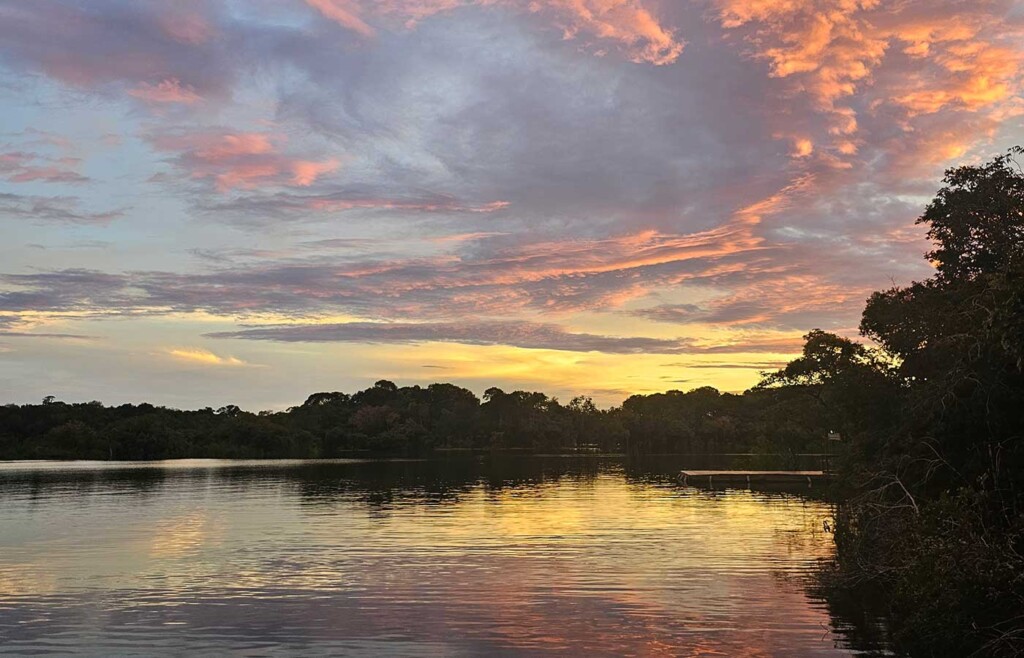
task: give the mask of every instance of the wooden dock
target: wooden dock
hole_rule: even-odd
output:
[[[685,470],[680,472],[679,479],[683,485],[709,488],[735,486],[757,487],[766,485],[771,486],[806,486],[811,489],[814,483],[823,481],[828,477],[825,471],[759,471],[723,470],[719,471],[697,470]]]

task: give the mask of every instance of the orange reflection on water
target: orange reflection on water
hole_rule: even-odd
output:
[[[817,561],[832,554],[832,540],[821,528],[830,511],[828,504],[795,496],[742,491],[704,492],[663,483],[628,481],[619,470],[502,480],[473,478],[435,486],[429,462],[387,466],[398,474],[366,476],[364,463],[318,466],[315,472],[279,465],[223,475],[197,464],[137,493],[110,495],[102,481],[92,484],[101,495],[53,495],[32,502],[7,485],[8,503],[0,512],[0,631],[14,629],[30,649],[56,631],[79,628],[94,651],[113,650],[129,637],[140,646],[159,645],[168,624],[181,650],[238,652],[241,639],[281,650],[354,655],[533,655],[746,656],[793,655],[851,655],[835,645],[826,609],[806,596],[802,580]],[[13,521],[49,519],[12,542]]]

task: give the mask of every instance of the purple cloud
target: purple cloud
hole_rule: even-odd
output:
[[[238,328],[237,338],[301,336],[352,342],[450,341],[624,354],[784,352],[809,328],[854,328],[865,298],[875,289],[929,275],[922,230],[912,222],[937,187],[943,166],[987,157],[1022,137],[1023,16],[1011,0],[969,6],[956,0],[853,2],[598,0],[531,2],[527,0],[315,0],[287,2],[100,0],[84,2],[0,0],[0,117],[0,227],[9,246],[0,273],[0,309],[14,317],[48,315],[83,324],[98,318],[159,316],[154,341],[189,314],[248,322],[287,318],[300,325]],[[30,244],[89,243],[101,229],[109,249],[23,249]],[[366,321],[326,329],[312,323],[340,315]],[[712,367],[733,371],[762,364],[733,358]],[[699,335],[711,326],[715,342],[650,337]],[[594,321],[602,330],[569,332]]]

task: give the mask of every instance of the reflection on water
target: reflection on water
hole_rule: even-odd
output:
[[[162,464],[0,464],[0,652],[107,655],[197,654],[478,656],[483,655],[852,656],[823,603],[806,596],[803,577],[834,549],[823,527],[829,505],[806,496],[742,491],[708,492],[677,486],[664,463],[656,470],[596,459],[523,459],[492,463],[483,459],[442,462],[178,462]]]

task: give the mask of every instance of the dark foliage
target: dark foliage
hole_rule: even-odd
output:
[[[440,452],[493,450],[530,453],[721,453],[754,451],[791,453],[820,452],[826,424],[826,408],[807,408],[805,392],[796,387],[753,391],[743,395],[723,394],[711,387],[629,398],[619,409],[599,410],[588,397],[576,397],[566,404],[539,392],[488,389],[480,400],[470,391],[451,384],[403,387],[381,380],[372,387],[356,393],[326,392],[311,394],[303,404],[283,412],[250,413],[232,405],[213,410],[182,411],[143,404],[106,407],[97,402],[71,404],[48,398],[42,404],[0,407],[0,459],[157,459],[199,457],[252,458],[307,458],[343,456],[358,453],[411,456]]]
[[[947,172],[945,185],[920,219],[936,246],[928,255],[936,267],[936,274],[926,281],[873,294],[864,312],[861,329],[891,357],[893,367],[879,370],[878,381],[893,379],[895,394],[884,386],[875,388],[877,408],[885,411],[870,422],[862,422],[845,455],[843,472],[847,495],[839,510],[837,530],[838,560],[828,578],[831,587],[846,590],[855,585],[881,589],[887,595],[893,639],[901,649],[918,656],[1024,656],[1024,319],[1024,175],[1012,157],[1016,150],[985,165],[961,167]],[[871,388],[830,376],[821,386],[821,397],[860,391],[870,398]]]

